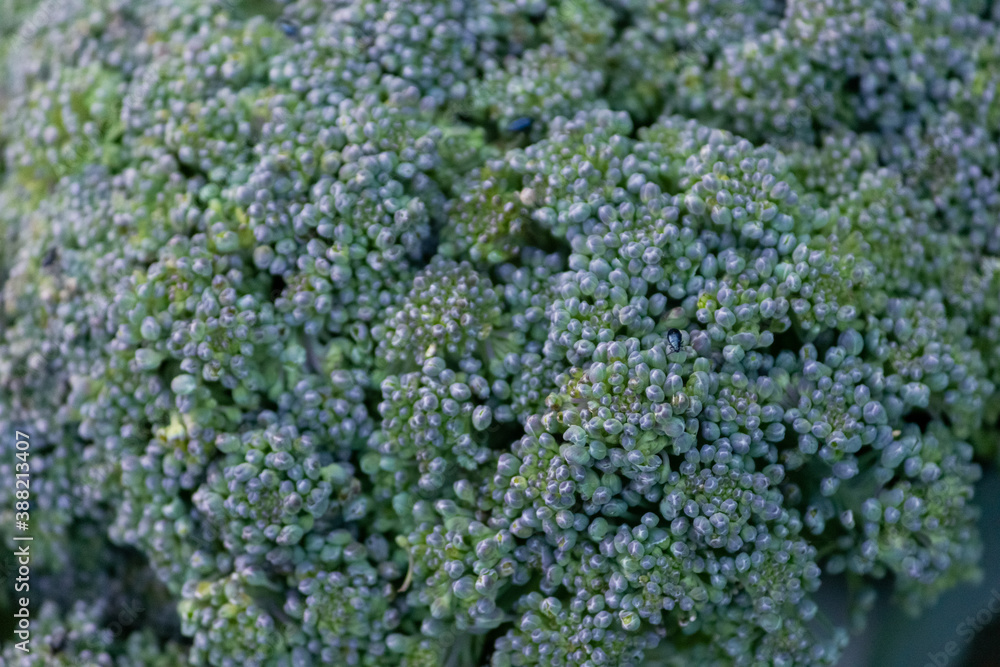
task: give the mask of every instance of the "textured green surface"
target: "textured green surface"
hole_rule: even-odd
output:
[[[996,491],[972,497],[983,468],[996,461],[1000,363],[1000,152],[997,145],[1000,26],[981,2],[710,1],[263,2],[80,0],[4,9],[0,134],[0,478],[14,479],[14,431],[31,433],[34,651],[24,664],[401,665],[832,665],[874,612],[882,630],[906,625],[876,605],[876,591],[911,615],[977,581]],[[0,536],[12,537],[13,484],[0,490]],[[897,638],[875,643],[875,664],[888,664],[888,645],[926,645]],[[4,660],[19,660],[4,620]],[[825,603],[840,598],[843,619]]]

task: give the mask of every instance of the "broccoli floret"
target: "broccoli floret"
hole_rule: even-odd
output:
[[[0,122],[0,433],[30,433],[31,458],[0,438],[0,473],[32,472],[33,576],[47,602],[38,609],[33,664],[453,666],[834,665],[847,643],[847,628],[831,627],[815,593],[841,574],[852,583],[851,629],[864,624],[879,579],[911,613],[979,574],[976,481],[996,456],[1000,414],[1000,164],[996,101],[1000,14],[980,0],[937,2],[587,0],[442,2],[280,0],[1,2]],[[130,586],[148,607],[127,622],[115,619]],[[15,487],[0,492],[0,533],[9,538]],[[4,640],[3,660],[21,656]]]

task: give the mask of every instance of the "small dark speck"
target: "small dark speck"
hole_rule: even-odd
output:
[[[54,247],[47,251],[41,262],[41,267],[47,267],[54,263],[57,257],[57,249]]]
[[[296,37],[298,34],[298,28],[295,24],[285,21],[279,21],[278,24],[279,28],[289,37]]]
[[[682,344],[682,334],[677,328],[671,328],[667,334],[667,340],[671,353],[680,351]]]
[[[524,132],[529,130],[533,124],[533,119],[529,117],[521,117],[512,121],[507,128],[509,132]]]

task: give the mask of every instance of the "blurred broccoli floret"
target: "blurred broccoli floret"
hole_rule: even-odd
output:
[[[863,623],[880,579],[907,611],[920,612],[945,591],[978,577],[975,486],[1000,437],[999,14],[984,2],[590,0],[447,2],[277,0],[0,2],[0,433],[31,434],[33,565],[40,594],[31,664],[454,667],[836,664],[849,632],[830,625],[814,594],[834,576],[850,581],[853,628]],[[13,484],[0,491],[0,536],[11,537]],[[0,437],[0,473],[15,475],[14,441]],[[135,590],[145,608],[124,622],[125,590]],[[22,657],[5,639],[3,660]]]

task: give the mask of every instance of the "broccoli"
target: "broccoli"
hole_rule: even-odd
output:
[[[877,584],[914,614],[980,572],[975,483],[997,457],[1000,420],[1000,155],[997,150],[1000,14],[989,2],[566,0],[403,2],[399,0],[80,0],[0,3],[0,206],[0,472],[31,471],[34,630],[30,657],[5,638],[0,654],[10,664],[431,667],[640,667],[644,665],[833,665],[871,608]],[[852,627],[833,627],[815,593],[837,575],[851,583]],[[0,536],[13,536],[14,484],[0,490]],[[28,465],[16,467],[13,432],[31,434]]]

